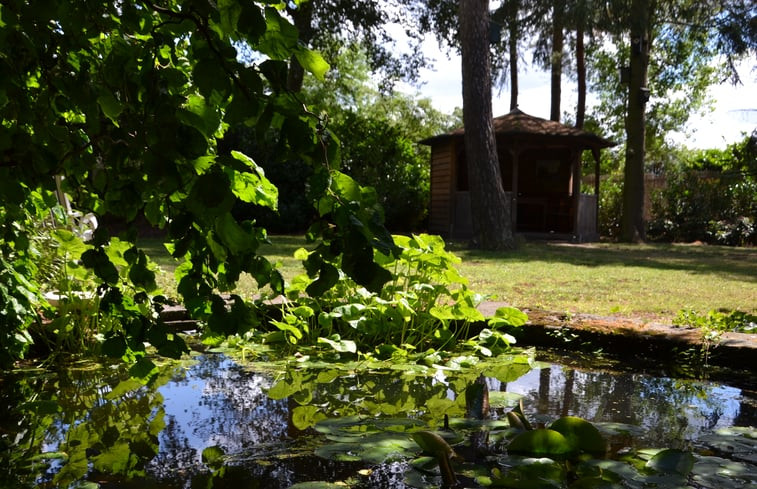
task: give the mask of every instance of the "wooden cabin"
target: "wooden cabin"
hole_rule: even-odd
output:
[[[594,134],[559,123],[531,116],[517,109],[493,120],[503,187],[512,200],[512,216],[515,232],[526,236],[569,240],[583,242],[598,241],[599,151],[615,144]],[[464,143],[464,127],[420,142],[431,147],[431,196],[428,231],[454,240],[472,237],[472,221],[467,166]],[[595,163],[594,194],[581,194],[581,167],[582,153],[590,149]]]

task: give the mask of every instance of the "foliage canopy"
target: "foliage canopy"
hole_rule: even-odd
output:
[[[320,292],[337,284],[337,268],[369,291],[377,291],[392,277],[374,259],[374,249],[387,256],[398,255],[398,248],[385,228],[376,194],[338,171],[338,143],[323,122],[285,87],[290,57],[320,79],[329,67],[320,55],[298,43],[298,31],[283,14],[284,5],[267,2],[205,2],[188,0],[119,2],[93,0],[57,2],[3,2],[0,12],[0,69],[6,75],[0,82],[0,156],[1,231],[0,344],[6,362],[23,353],[30,340],[26,331],[31,322],[44,323],[38,304],[44,304],[35,276],[32,222],[38,222],[54,207],[55,176],[80,210],[121,222],[124,229],[117,238],[101,225],[84,247],[79,263],[95,275],[100,312],[117,319],[104,331],[106,352],[135,359],[143,356],[145,341],[164,346],[161,353],[177,356],[187,347],[153,320],[164,299],[154,293],[154,276],[145,253],[133,245],[139,236],[138,217],[165,231],[172,256],[185,262],[178,270],[178,291],[194,318],[205,319],[211,331],[230,332],[250,317],[250,305],[237,297],[229,309],[219,291],[230,290],[243,272],[276,293],[283,293],[284,281],[273,265],[256,252],[267,232],[253,221],[236,218],[232,211],[235,201],[276,210],[278,193],[255,160],[223,142],[230,127],[243,124],[260,134],[274,134],[281,159],[292,153],[312,166],[306,198],[314,205],[316,221],[308,235],[315,245],[308,258],[308,269]]]

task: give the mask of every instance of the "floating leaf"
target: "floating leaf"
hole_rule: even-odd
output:
[[[557,420],[550,425],[550,429],[558,432],[567,438],[570,443],[578,449],[592,454],[599,455],[604,454],[607,449],[606,441],[597,428],[589,422],[581,418],[573,416],[566,416]]]
[[[219,446],[210,446],[203,449],[201,457],[202,462],[214,469],[219,467],[223,464],[225,455],[225,451]]]
[[[518,405],[519,401],[523,398],[523,394],[504,391],[489,391],[489,403],[491,408],[499,408],[512,407]]]
[[[328,338],[320,337],[316,340],[320,344],[326,344],[330,346],[336,351],[342,353],[357,353],[357,346],[355,342],[351,340],[342,340],[338,334],[335,334]]]
[[[676,474],[683,476],[687,476],[693,468],[695,459],[693,453],[675,449],[667,449],[659,452],[647,462],[646,466],[661,473]]]
[[[549,429],[543,428],[524,432],[516,436],[507,447],[509,453],[539,456],[544,456],[552,458],[560,458],[567,457],[575,453],[575,449],[571,443],[559,432]]]
[[[326,419],[326,415],[320,412],[317,406],[309,405],[295,407],[292,412],[292,422],[297,429],[302,430],[312,427],[320,420]]]

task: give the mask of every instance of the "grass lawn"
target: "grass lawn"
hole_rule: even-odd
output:
[[[503,301],[518,307],[568,313],[589,313],[669,321],[682,309],[692,309],[701,313],[714,309],[740,310],[757,315],[757,249],[694,245],[597,243],[576,245],[544,242],[529,242],[521,245],[517,250],[505,252],[486,252],[468,249],[457,243],[447,245],[463,260],[458,269],[469,279],[471,290],[492,296],[492,300]],[[286,279],[302,272],[302,267],[292,256],[297,248],[303,246],[304,240],[299,236],[272,236],[272,244],[261,247],[260,252],[274,262],[278,262]],[[171,272],[175,264],[156,240],[140,243],[166,272]],[[166,273],[158,282],[169,294],[174,285],[171,273]],[[243,295],[253,294],[256,290],[253,280],[246,280],[238,287]]]

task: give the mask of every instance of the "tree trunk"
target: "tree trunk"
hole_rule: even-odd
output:
[[[510,98],[510,110],[516,109],[518,105],[518,57],[517,44],[519,36],[518,29],[518,21],[517,16],[520,6],[519,0],[513,0],[508,2],[507,18],[509,35],[508,42],[509,56],[511,97]]]
[[[308,45],[313,38],[315,32],[312,26],[313,8],[313,0],[301,3],[294,8],[288,8],[287,11],[291,15],[293,22],[299,33],[299,40]],[[291,56],[287,80],[287,89],[293,92],[298,92],[302,89],[304,78],[304,69],[295,56]]]
[[[627,147],[624,173],[623,202],[621,222],[621,239],[626,242],[636,242],[643,241],[645,237],[644,208],[644,171],[645,149],[645,116],[647,76],[649,61],[649,48],[650,41],[649,32],[651,0],[631,0],[631,46],[629,92],[626,122]]]
[[[484,249],[502,249],[514,247],[512,228],[510,202],[503,189],[493,129],[491,90],[491,77],[488,40],[489,22],[488,0],[460,0],[458,14],[460,30],[462,69],[463,119],[465,130],[464,140],[468,170],[474,240]]]
[[[551,67],[551,100],[550,119],[556,122],[560,120],[562,62],[563,55],[564,35],[563,31],[564,21],[564,3],[560,0],[554,2],[553,13],[553,27],[552,44]]]
[[[583,27],[579,27],[576,32],[576,48],[575,52],[576,60],[578,100],[577,99],[576,118],[575,127],[581,129],[584,127],[586,104],[586,70],[585,61],[584,32]]]

